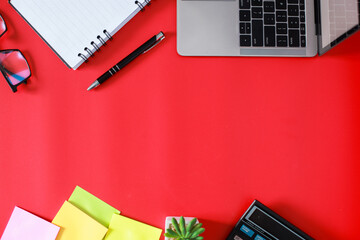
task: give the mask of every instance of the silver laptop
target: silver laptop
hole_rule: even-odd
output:
[[[355,32],[360,29],[360,0],[355,0],[177,0],[177,49],[179,54],[185,56],[305,56],[309,57],[324,53]]]

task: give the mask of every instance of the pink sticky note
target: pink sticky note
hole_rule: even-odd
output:
[[[20,208],[15,207],[5,230],[0,240],[21,240],[19,239],[26,240],[55,240],[58,233],[60,229],[59,227],[36,216]]]

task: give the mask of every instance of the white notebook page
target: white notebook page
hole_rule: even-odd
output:
[[[103,31],[106,30],[112,35],[117,31],[139,11],[139,6],[135,4],[135,0],[11,0],[11,3],[15,8],[58,55],[65,63],[75,70],[83,61],[77,54],[81,53],[87,57],[90,55],[83,48],[88,47],[93,53],[96,49],[90,44],[93,40],[99,47],[102,45],[97,36],[101,36],[105,41],[107,38]],[[141,1],[144,6],[146,5]]]

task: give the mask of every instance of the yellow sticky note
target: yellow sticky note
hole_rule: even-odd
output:
[[[53,220],[52,223],[60,227],[61,227],[60,231],[56,239],[57,240],[102,240],[107,232],[107,228],[102,225],[82,211],[67,201],[65,202]]]
[[[104,240],[118,240],[122,239],[127,240],[159,240],[162,232],[162,230],[152,226],[145,224],[123,216],[115,214],[114,213],[111,221],[108,232]]]

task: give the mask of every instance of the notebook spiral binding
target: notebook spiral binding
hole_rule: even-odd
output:
[[[89,49],[91,48],[85,46],[84,51],[89,57],[93,57],[93,56],[95,52]],[[96,52],[100,51],[100,46],[94,41],[93,40],[90,44],[95,50]],[[102,37],[99,35],[98,34],[97,38],[99,41],[101,45],[106,45],[106,40]],[[107,39],[107,40],[111,40],[113,39],[110,33],[105,29],[103,32]],[[85,54],[81,53],[79,53],[78,56],[83,59],[84,62],[88,62],[88,58]]]
[[[140,11],[144,11],[144,5],[143,5],[138,1],[136,0],[135,3],[136,4],[139,6],[140,10]]]
[[[136,4],[138,5],[141,11],[144,11],[145,10],[145,6],[143,4],[136,0],[135,3]],[[151,0],[144,0],[145,4],[146,5],[150,5],[151,4]]]
[[[112,40],[113,39],[110,33],[105,29],[104,28],[103,33],[106,36],[107,40],[106,40],[98,34],[97,38],[101,44],[101,46],[104,45],[104,46],[107,45],[106,41],[108,40]],[[135,3],[140,9],[140,11],[144,11],[145,10],[145,6],[146,5],[150,5],[151,4],[151,0],[144,0],[144,5],[138,1],[136,0]],[[89,44],[94,48],[96,52],[100,51],[100,46],[93,41]],[[89,57],[93,57],[94,53],[95,52],[91,51],[88,47],[85,47],[84,50],[89,56]],[[81,53],[79,53],[78,56],[83,59],[84,62],[88,62],[88,58],[85,54]]]

